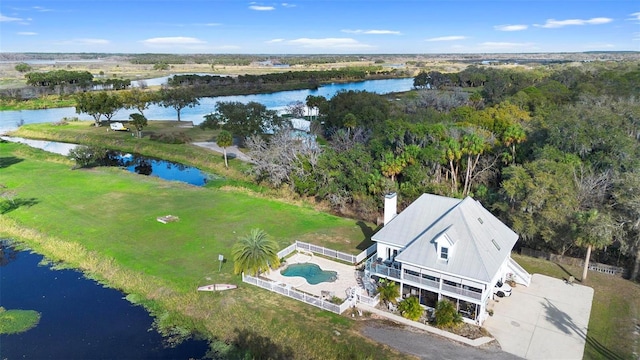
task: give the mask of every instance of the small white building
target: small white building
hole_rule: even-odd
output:
[[[451,299],[467,322],[481,324],[487,316],[486,307],[494,292],[496,282],[511,279],[528,287],[531,276],[509,256],[519,236],[472,198],[458,199],[429,194],[424,194],[398,215],[396,193],[385,196],[384,227],[371,237],[377,243],[377,254],[367,261],[364,275],[393,280],[400,284],[402,297],[417,296],[422,305],[429,308],[435,308],[436,303],[443,299]]]

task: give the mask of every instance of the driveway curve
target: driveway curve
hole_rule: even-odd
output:
[[[449,360],[468,359],[491,360],[509,360],[522,359],[514,355],[501,351],[498,346],[491,343],[482,347],[474,347],[458,343],[423,331],[405,327],[392,327],[377,323],[365,325],[360,331],[363,335],[377,342],[385,344],[397,350],[417,357],[422,360]]]
[[[233,145],[226,148],[227,156],[229,159],[234,158],[243,161],[248,162],[252,162],[252,159],[247,155],[240,151],[237,146]],[[222,154],[224,150],[219,146],[218,146],[216,142],[195,142],[191,144],[201,147],[214,151],[218,152]]]

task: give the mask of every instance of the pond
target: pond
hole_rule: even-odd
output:
[[[116,166],[120,166],[132,172],[142,175],[155,176],[165,180],[183,182],[197,186],[204,186],[210,180],[218,178],[203,172],[197,168],[164,160],[149,158],[137,155],[114,153],[111,158],[116,161]]]
[[[197,186],[204,186],[208,181],[218,179],[219,177],[204,172],[197,168],[169,161],[144,157],[140,155],[124,154],[115,151],[111,151],[106,165],[123,167],[127,170],[141,175],[154,176],[170,181],[178,181]],[[18,137],[12,137],[0,136],[0,140],[22,143],[32,147],[40,149],[65,156],[69,156],[69,151],[78,146],[77,144],[73,144],[49,141],[26,139]]]
[[[120,291],[104,287],[73,270],[53,270],[48,266],[41,266],[42,256],[24,251],[17,251],[4,241],[0,241],[0,287],[2,294],[0,305],[6,309],[35,310],[42,315],[37,326],[23,333],[8,335],[0,335],[0,358],[5,359],[194,359],[204,358],[209,346],[206,341],[189,339],[174,348],[165,347],[165,339],[153,327],[153,319],[144,308],[130,304]]]
[[[413,78],[408,78],[398,79],[375,80],[347,83],[334,83],[321,86],[317,89],[311,90],[302,90],[284,91],[267,94],[209,97],[200,99],[200,105],[192,108],[186,108],[181,111],[181,121],[191,121],[195,124],[199,124],[204,120],[203,116],[214,111],[216,103],[222,101],[228,101],[247,103],[252,101],[260,103],[270,109],[279,110],[283,109],[289,104],[296,101],[305,102],[307,95],[322,96],[329,99],[338,92],[351,90],[358,91],[367,91],[382,94],[407,91],[413,88]],[[82,120],[94,120],[88,114],[77,114],[74,107],[61,108],[37,110],[0,111],[0,133],[14,130],[21,124],[52,122],[57,122],[65,117],[70,118],[77,117]],[[177,115],[173,108],[168,108],[152,105],[144,112],[147,118],[153,120],[177,120]],[[115,114],[113,121],[127,121],[132,110],[121,110]],[[145,81],[155,83],[157,79],[150,79]]]

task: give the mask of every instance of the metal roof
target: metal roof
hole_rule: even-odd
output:
[[[487,283],[491,282],[495,274],[509,255],[519,236],[494,216],[477,201],[469,197],[463,200],[428,194],[424,194],[392,220],[382,229],[372,237],[372,240],[402,248],[401,252],[396,257],[396,261],[459,276],[478,280]],[[449,249],[448,261],[438,259],[436,240],[445,235],[453,244]]]

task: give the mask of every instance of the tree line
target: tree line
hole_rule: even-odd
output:
[[[286,186],[301,195],[329,202],[337,213],[376,221],[384,193],[396,191],[403,207],[425,192],[457,197],[473,196],[521,235],[518,245],[567,255],[582,256],[592,251],[598,261],[620,265],[629,260],[632,277],[637,278],[640,268],[640,148],[640,85],[638,63],[604,62],[539,67],[530,70],[471,67],[460,73],[435,75],[432,71],[415,76],[416,90],[392,99],[368,92],[342,91],[330,99],[310,96],[306,103],[321,139],[327,139],[324,146],[310,146],[296,137],[277,133],[267,138],[254,136],[247,141],[251,156],[257,161],[253,169],[256,180],[276,186]],[[447,81],[433,81],[442,75]],[[424,78],[430,86],[421,85]]]

